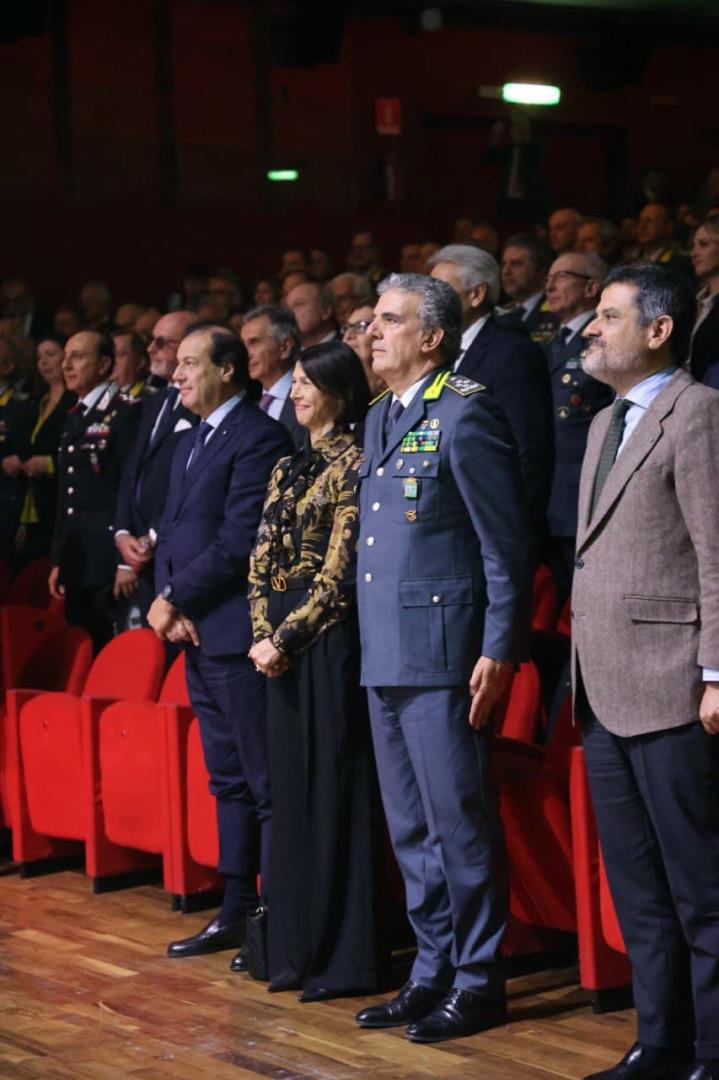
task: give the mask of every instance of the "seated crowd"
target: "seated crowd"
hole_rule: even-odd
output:
[[[262,903],[269,913],[269,991],[298,990],[303,1003],[378,989],[387,971],[386,944],[377,926],[377,779],[419,949],[410,978],[394,1002],[363,1009],[356,1019],[365,1027],[407,1026],[409,1039],[426,1043],[483,1030],[507,1020],[505,989],[497,961],[508,914],[501,830],[483,728],[527,653],[524,608],[536,565],[549,566],[563,602],[581,559],[580,475],[594,416],[625,396],[616,378],[599,378],[607,292],[655,287],[651,267],[668,270],[666,292],[693,320],[683,357],[665,335],[649,347],[681,376],[719,389],[719,208],[675,213],[657,200],[620,224],[560,207],[543,227],[499,239],[492,222],[459,220],[449,243],[405,243],[393,273],[370,231],[356,232],[341,273],[326,250],[286,250],[276,273],[258,278],[248,291],[229,268],[188,267],[181,288],[157,308],[124,301],[114,310],[102,281],[88,281],[76,305],[60,304],[49,316],[37,309],[28,282],[16,276],[3,279],[0,316],[0,558],[14,571],[40,557],[50,557],[49,590],[71,623],[87,629],[97,652],[122,630],[148,624],[166,644],[168,662],[183,648],[188,689],[217,806],[220,869],[227,883],[221,909],[202,931],[168,946],[172,958],[233,949],[232,970],[245,971],[246,917]],[[719,1053],[696,1049],[710,1078]]]

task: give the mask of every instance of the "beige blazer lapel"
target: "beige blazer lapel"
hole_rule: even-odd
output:
[[[602,445],[611,417],[611,409],[606,409],[606,419],[602,415],[602,427],[593,443],[591,455],[585,464],[587,482],[582,485],[580,513],[580,526],[577,539],[577,553],[587,544],[621,495],[632,475],[651,452],[662,435],[662,421],[673,409],[677,399],[684,390],[694,382],[693,377],[680,369],[653,401],[635,428],[609,474],[591,519],[587,520]]]

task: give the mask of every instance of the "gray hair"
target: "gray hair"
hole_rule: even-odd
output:
[[[292,343],[292,349],[291,360],[295,359],[301,348],[300,332],[293,312],[281,305],[271,304],[257,305],[247,312],[244,319],[245,324],[255,319],[267,317],[271,335],[279,345],[290,339]]]
[[[341,285],[348,281],[351,285],[352,289],[352,298],[358,300],[365,300],[371,303],[373,298],[373,292],[371,284],[367,277],[354,273],[350,271],[346,271],[334,276],[327,284],[331,289],[333,285]]]
[[[498,302],[500,291],[499,269],[496,259],[486,251],[473,245],[451,244],[443,247],[431,256],[427,264],[429,270],[443,262],[453,263],[458,269],[463,288],[470,290],[480,284],[487,284],[487,304],[492,307]]]
[[[594,252],[568,252],[564,254],[570,254],[581,257],[584,262],[586,272],[590,278],[595,279],[601,284],[606,276],[607,268],[605,261],[599,255]]]
[[[462,306],[458,293],[444,281],[416,273],[392,273],[378,284],[377,291],[379,296],[390,290],[395,290],[420,297],[419,316],[423,330],[439,329],[443,331],[440,350],[446,364],[453,365],[459,354],[462,332]]]

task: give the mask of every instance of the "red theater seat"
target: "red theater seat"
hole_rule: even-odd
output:
[[[540,564],[535,571],[532,587],[532,630],[553,630],[556,623],[559,606],[559,593],[554,576],[551,571],[546,565]]]
[[[7,605],[0,606],[0,657],[3,690],[19,686],[19,676],[24,664],[33,653],[45,635],[65,625],[62,612],[55,609],[42,609],[25,605]]]
[[[187,698],[184,675],[184,653],[172,665],[163,682],[158,701],[119,701],[103,709],[97,726],[100,795],[103,813],[97,817],[97,827],[87,838],[87,866],[97,864],[95,849],[108,840],[114,845],[138,852],[137,869],[159,865],[159,857],[164,857],[168,847],[168,802],[166,772],[165,716],[162,704],[182,704]],[[140,852],[156,857],[150,860],[141,858]]]
[[[603,866],[582,749],[578,747],[572,750],[570,778],[572,834],[574,857],[574,871],[581,985],[592,993],[595,1011],[606,1011],[605,1001],[613,1001],[612,991],[626,988],[631,980],[631,972]]]
[[[48,580],[52,564],[48,556],[28,562],[11,581],[4,603],[22,605],[44,609],[58,603],[51,598],[48,586]]]
[[[508,693],[504,699],[498,703],[495,710],[494,725],[496,732],[502,736],[530,743],[536,742],[544,726],[544,716],[541,701],[541,688],[539,672],[534,662],[530,660],[520,665],[519,671],[515,674]]]
[[[563,710],[561,723],[557,722],[550,745],[546,748],[503,736],[493,739],[493,760],[500,787],[500,805],[505,832],[510,872],[510,923],[504,946],[505,955],[537,951],[548,946],[545,932],[576,933],[576,924],[571,826],[564,746],[573,736],[570,711]],[[564,724],[569,724],[570,734],[563,730]]]
[[[99,783],[98,723],[103,710],[114,700],[154,700],[160,687],[165,649],[151,630],[135,630],[119,635],[104,648],[91,665],[81,696],[69,693],[40,693],[30,690],[12,690],[8,695],[8,745],[10,764],[16,778],[12,811],[14,857],[26,873],[33,872],[30,864],[78,852],[78,844],[95,831],[102,837],[102,811]],[[125,850],[101,839],[94,847],[86,869],[93,878],[121,874],[137,867]]]

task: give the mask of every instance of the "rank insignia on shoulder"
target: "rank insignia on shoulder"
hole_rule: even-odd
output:
[[[378,395],[370,401],[369,406],[370,407],[381,401],[386,397],[389,392],[389,388],[387,388]]]
[[[462,396],[469,396],[475,393],[481,392],[486,390],[485,386],[467,377],[460,374],[452,374],[446,381],[446,385],[451,389]]]

